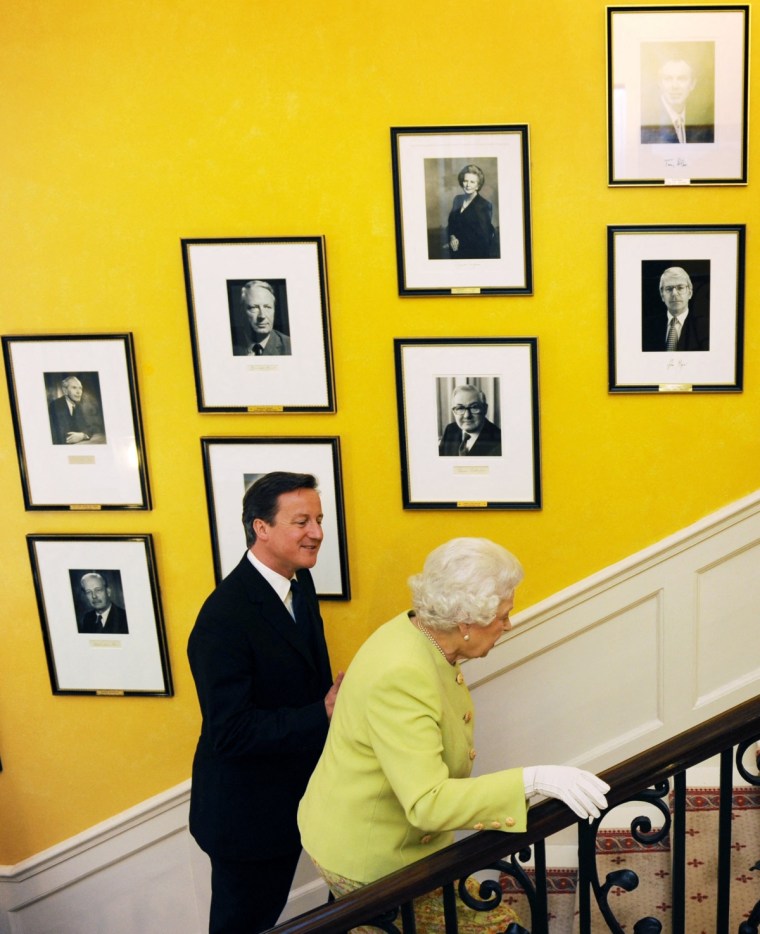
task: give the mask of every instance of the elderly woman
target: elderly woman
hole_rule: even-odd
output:
[[[492,204],[478,193],[485,183],[484,173],[477,165],[468,164],[458,173],[458,181],[464,193],[456,196],[448,220],[448,240],[451,259],[479,259],[492,257],[491,247],[495,232],[492,222]]]
[[[564,766],[518,767],[470,778],[474,758],[472,701],[459,667],[460,660],[485,656],[509,628],[515,589],[524,575],[519,561],[503,547],[481,538],[457,538],[435,549],[426,560],[422,573],[410,578],[414,606],[380,627],[361,647],[347,671],[335,707],[327,742],[299,808],[298,820],[303,844],[335,895],[341,895],[410,864],[452,843],[455,829],[525,831],[528,799],[538,794],[563,799],[581,819],[597,817],[606,804],[607,785],[591,773]],[[502,930],[513,916],[504,905],[484,916],[460,905],[460,932]],[[443,931],[439,900],[428,896],[415,902],[419,934]]]

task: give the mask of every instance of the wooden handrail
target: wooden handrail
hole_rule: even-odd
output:
[[[572,812],[559,801],[543,802],[530,810],[527,832],[518,834],[489,831],[478,832],[424,859],[345,896],[330,904],[301,915],[273,929],[278,934],[339,934],[401,904],[522,850],[574,824]],[[613,767],[600,774],[612,787],[607,797],[610,807],[628,800],[644,789],[746,740],[760,739],[760,695]]]

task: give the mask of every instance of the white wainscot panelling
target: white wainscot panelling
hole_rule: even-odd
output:
[[[478,753],[476,772],[539,762],[569,763],[597,770],[616,764],[756,695],[760,686],[756,610],[760,603],[760,493],[755,494],[514,616],[514,630],[485,658],[465,664],[476,711]]]
[[[473,689],[476,723],[477,773],[513,766],[556,762],[584,764],[598,757],[602,752],[619,748],[632,737],[643,737],[661,726],[660,689],[662,678],[660,624],[660,601],[656,593],[589,625],[587,620],[595,620],[599,607],[585,603],[568,613],[562,625],[529,632],[498,647],[502,654],[519,656],[508,667]],[[546,639],[549,628],[554,632],[553,642]]]
[[[737,552],[724,556],[714,564],[699,571],[698,577],[697,650],[697,705],[701,706],[752,683],[757,684],[760,674],[760,637],[758,633],[758,610],[760,603],[760,546],[755,543]]]

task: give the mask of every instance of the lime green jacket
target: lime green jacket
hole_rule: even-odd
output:
[[[346,673],[332,717],[326,745],[299,807],[298,822],[304,848],[324,869],[365,884],[412,863],[452,843],[454,830],[525,831],[527,811],[521,767],[470,778],[474,758],[472,701],[458,664],[451,666],[403,612],[375,632],[360,649]]]

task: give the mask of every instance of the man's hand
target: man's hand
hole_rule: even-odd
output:
[[[66,443],[71,444],[80,443],[86,440],[89,440],[89,436],[83,432],[68,432],[66,436]]]
[[[325,697],[324,702],[328,719],[331,719],[338,693],[344,677],[344,672],[340,671],[337,676],[333,684]]]

